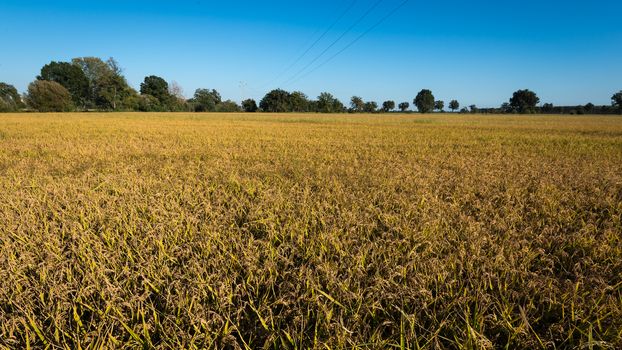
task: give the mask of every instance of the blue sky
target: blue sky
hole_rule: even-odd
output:
[[[409,1],[385,21],[368,32],[378,21],[398,6],[403,0],[358,0],[322,39],[294,65],[297,58],[352,4],[353,0],[315,1],[252,1],[234,0],[215,2],[202,0],[154,1],[52,1],[0,0],[0,80],[14,85],[23,92],[43,66],[52,60],[63,61],[82,56],[114,57],[121,65],[130,84],[137,88],[145,76],[154,74],[179,83],[190,97],[196,88],[215,88],[227,99],[260,98],[270,89],[280,87],[290,91],[301,90],[313,98],[325,90],[347,103],[352,94],[380,102],[385,100],[410,101],[423,88],[431,89],[438,100],[458,99],[462,105],[499,106],[517,89],[528,88],[537,92],[542,101],[558,105],[609,104],[612,93],[622,90],[622,0],[569,1],[546,0],[502,1]],[[341,35],[341,39],[312,65],[308,64]],[[357,38],[361,38],[340,54],[333,56]],[[317,65],[334,56],[331,60],[314,70]]]

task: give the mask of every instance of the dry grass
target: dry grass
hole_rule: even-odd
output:
[[[491,348],[622,348],[622,119],[617,117],[473,116],[434,115],[422,116],[122,114],[3,114],[0,123],[0,348],[279,348],[283,349],[334,348],[486,349]]]

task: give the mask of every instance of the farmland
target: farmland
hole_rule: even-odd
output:
[[[230,114],[158,113],[71,113],[63,114],[0,114],[0,347],[13,348],[372,348],[622,348],[622,118],[613,116],[409,115]]]

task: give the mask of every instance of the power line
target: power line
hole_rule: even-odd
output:
[[[283,83],[283,85],[287,85],[293,81],[297,79],[298,76],[302,73],[320,58],[346,35],[356,26],[370,14],[383,0],[377,0],[362,16],[349,27],[345,31],[317,56],[300,70],[295,74]]]
[[[286,73],[290,70],[316,46],[334,27],[354,6],[358,0],[353,0],[350,4],[328,28],[300,55],[284,70],[280,73],[271,81],[263,86],[264,87],[270,84],[279,79]]]
[[[377,27],[390,17],[407,3],[410,0],[405,0],[402,2],[390,12],[382,18],[371,27],[353,40],[347,45],[326,60],[321,63],[311,70],[295,79],[288,83],[292,84],[307,76],[311,74],[323,66],[331,61],[340,54],[342,53],[352,46],[366,35]]]

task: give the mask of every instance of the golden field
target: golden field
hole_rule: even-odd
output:
[[[622,118],[613,116],[382,115],[106,113],[72,114],[0,114],[0,348],[97,349],[121,348],[336,349],[493,349],[622,348]]]

